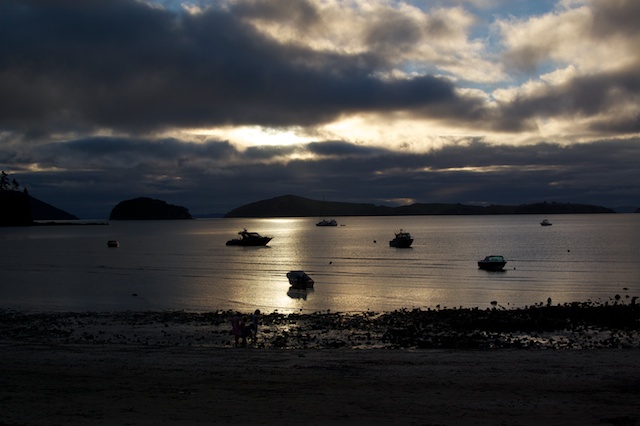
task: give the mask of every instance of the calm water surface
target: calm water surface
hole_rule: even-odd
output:
[[[377,311],[405,308],[464,307],[489,307],[492,300],[505,307],[519,307],[547,301],[550,296],[554,304],[575,301],[606,301],[619,294],[623,301],[640,294],[640,214],[570,215],[548,216],[554,226],[542,228],[539,216],[462,216],[358,217],[336,218],[342,227],[315,227],[316,218],[270,219],[211,219],[187,221],[110,222],[109,226],[66,226],[18,228],[0,228],[0,308],[33,311],[55,311],[178,310],[199,311],[235,309],[249,311],[258,308],[266,312]],[[224,243],[244,227],[274,237],[267,247],[227,247]],[[294,269],[303,269],[317,281],[312,291],[291,291],[285,273]],[[504,272],[488,272],[477,269],[477,260],[489,254],[502,254],[508,261]],[[411,232],[415,240],[411,249],[390,248],[388,242],[400,228]],[[120,240],[119,249],[107,248],[108,239]]]

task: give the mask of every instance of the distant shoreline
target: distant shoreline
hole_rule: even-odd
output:
[[[566,203],[546,202],[516,205],[490,205],[486,206],[445,203],[417,203],[409,205],[393,207],[362,203],[354,203],[323,201],[314,200],[292,195],[287,195],[240,206],[223,216],[228,218],[249,217],[262,218],[285,217],[321,217],[344,216],[399,216],[432,215],[495,215],[518,214],[538,214],[542,215],[559,214],[616,213],[613,209],[594,205]]]
[[[36,221],[32,224],[27,226],[63,226],[67,225],[82,226],[86,225],[89,226],[97,226],[110,225],[106,222],[82,222],[82,220],[78,220],[78,222],[72,221],[57,222],[55,221],[40,222]]]

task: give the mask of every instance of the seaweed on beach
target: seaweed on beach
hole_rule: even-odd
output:
[[[261,318],[258,335],[248,346],[256,348],[297,349],[461,349],[580,349],[605,348],[640,348],[640,308],[633,299],[628,305],[616,299],[606,303],[578,302],[554,306],[549,303],[520,308],[506,309],[498,305],[488,309],[404,309],[383,313],[370,312],[342,313],[338,312],[294,313],[266,313]],[[235,312],[220,310],[200,313],[180,311],[138,312],[29,313],[0,310],[0,342],[36,342],[46,344],[78,344],[231,347],[230,320]]]
[[[618,303],[597,305],[590,302],[581,303],[577,302],[558,306],[540,305],[510,310],[494,308],[485,310],[475,309],[464,309],[429,311],[416,310],[395,312],[389,315],[390,326],[382,340],[398,347],[468,349],[499,348],[526,348],[537,347],[560,348],[621,347],[638,347],[638,332],[640,328],[640,307],[634,304],[628,305]]]

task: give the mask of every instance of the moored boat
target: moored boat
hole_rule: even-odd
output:
[[[389,241],[389,245],[392,247],[401,248],[409,248],[413,242],[413,238],[409,232],[406,232],[401,229],[398,233],[395,233],[395,238]]]
[[[491,271],[501,271],[506,264],[504,257],[500,255],[491,255],[486,257],[482,260],[478,261],[478,267],[481,269]]]
[[[316,226],[337,226],[337,221],[334,219],[329,220],[323,219],[320,222],[316,223]]]
[[[238,238],[232,239],[226,242],[226,246],[265,246],[273,237],[263,236],[256,232],[249,232],[246,228],[242,231],[237,233],[242,237]]]
[[[298,270],[292,270],[286,274],[287,277],[292,288],[297,289],[303,289],[312,288],[314,284],[314,280],[308,275],[304,271]]]

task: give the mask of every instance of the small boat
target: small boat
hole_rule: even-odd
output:
[[[504,257],[500,255],[491,255],[486,257],[482,260],[478,261],[478,268],[489,271],[501,271],[506,264]]]
[[[108,240],[107,242],[107,246],[110,248],[118,248],[119,246],[119,241],[115,240]]]
[[[232,239],[226,242],[226,246],[264,246],[273,238],[266,236],[262,236],[256,232],[249,232],[246,228],[242,231],[237,233],[242,237],[238,238]]]
[[[544,220],[540,222],[540,225],[543,226],[551,226],[552,224],[549,220],[545,218]]]
[[[316,223],[316,226],[337,226],[337,221],[334,219],[329,220],[323,219],[320,222]]]
[[[294,270],[287,273],[286,275],[292,288],[297,289],[302,289],[313,288],[314,280],[308,275],[304,271],[298,270]]]
[[[399,233],[395,233],[395,238],[389,241],[389,246],[399,248],[408,248],[412,245],[413,239],[409,232],[405,232],[401,229]]]

